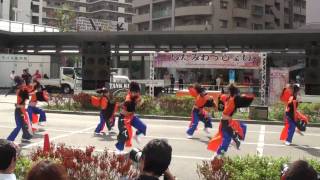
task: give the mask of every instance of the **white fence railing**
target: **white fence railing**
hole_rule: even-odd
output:
[[[17,32],[59,32],[59,29],[55,27],[41,25],[35,24],[25,23],[23,22],[11,21],[0,19],[0,31]]]

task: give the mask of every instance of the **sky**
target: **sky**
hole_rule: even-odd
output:
[[[307,15],[306,19],[307,23],[313,23],[315,22],[320,23],[320,0],[306,0],[307,2]]]

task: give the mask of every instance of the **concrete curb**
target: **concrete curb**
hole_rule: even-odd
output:
[[[139,117],[147,119],[153,119],[170,120],[174,120],[189,121],[191,117],[173,116],[166,116],[148,115],[138,115]],[[48,113],[64,114],[83,115],[89,115],[98,116],[99,114],[99,112],[92,112],[94,111],[88,112],[90,111],[85,112],[81,111],[70,111],[52,110],[45,110],[47,114]],[[275,121],[257,120],[240,120],[243,122],[247,124],[254,124],[273,125],[283,125],[283,122],[279,121]],[[311,123],[307,125],[309,126],[307,127],[320,127],[320,123]],[[214,123],[215,122],[219,122],[221,120],[217,118],[213,118]]]

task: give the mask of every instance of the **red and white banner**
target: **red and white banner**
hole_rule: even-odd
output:
[[[240,69],[261,69],[262,59],[263,53],[214,53],[210,54],[194,53],[159,53],[155,55],[154,67],[171,68],[205,68]]]
[[[280,96],[284,87],[286,87],[286,83],[287,85],[289,81],[289,72],[288,68],[270,68],[270,75],[269,94],[269,104],[274,104],[280,101]]]

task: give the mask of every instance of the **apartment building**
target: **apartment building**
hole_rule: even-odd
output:
[[[132,6],[132,0],[0,0],[0,19],[23,22],[25,23],[40,24],[51,26],[57,26],[57,21],[56,14],[57,10],[62,9],[65,4],[69,7],[69,11],[73,11],[76,15],[76,18],[73,24],[73,29],[80,31],[105,31],[103,30],[111,31],[128,30],[128,25],[132,23],[132,16],[135,14]]]
[[[55,17],[56,10],[60,9],[66,4],[70,9],[72,11],[76,13],[76,17],[75,28],[79,31],[89,31],[93,30],[100,31],[106,30],[115,31],[117,30],[117,26],[120,22],[120,30],[128,30],[128,24],[132,24],[132,17],[134,13],[132,6],[132,0],[43,0],[43,23],[47,25],[54,26],[57,24],[57,20]]]
[[[275,29],[293,29],[298,28],[304,25],[306,21],[306,0],[133,0],[133,6],[136,13],[132,21],[136,26],[136,31],[206,31],[243,30],[254,29],[252,30]]]
[[[15,21],[17,21],[27,23],[38,24],[42,24],[42,0],[0,0],[0,19]]]

